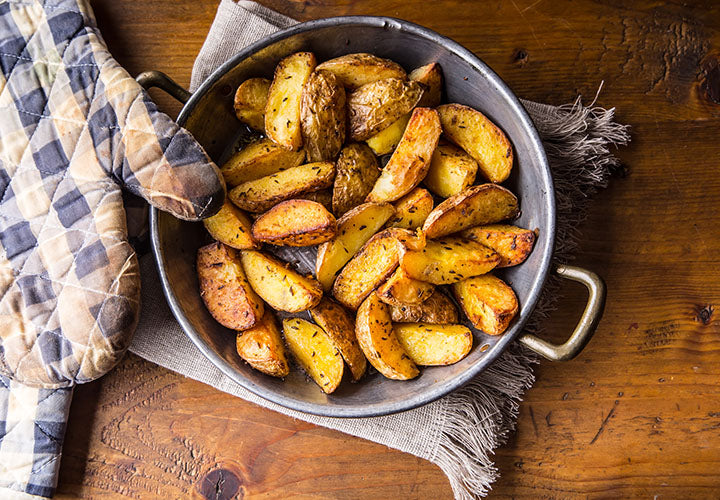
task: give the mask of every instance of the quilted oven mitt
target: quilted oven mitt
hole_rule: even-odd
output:
[[[144,198],[152,205],[184,219],[198,219],[214,214],[223,202],[225,187],[219,171],[190,135],[157,109],[143,90],[110,55],[97,28],[93,14],[86,0],[0,0],[0,498],[46,497],[54,494],[65,425],[73,386],[100,377],[118,362],[129,344],[138,318],[140,278],[137,258],[128,241],[121,187]]]

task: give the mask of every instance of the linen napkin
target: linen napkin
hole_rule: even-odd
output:
[[[538,359],[519,345],[514,346],[465,387],[431,404],[395,415],[359,419],[329,418],[299,413],[260,398],[233,382],[202,356],[176,322],[164,301],[158,300],[162,293],[152,256],[146,256],[141,263],[143,308],[139,325],[130,350],[139,356],[186,376],[270,409],[296,418],[380,443],[426,459],[439,465],[448,477],[456,498],[465,500],[485,496],[499,473],[490,458],[494,449],[504,442],[514,427],[521,395],[533,384],[532,366]],[[588,197],[597,189],[606,186],[612,170],[619,162],[610,152],[611,146],[628,142],[627,128],[613,121],[613,110],[582,106],[579,99],[572,104],[556,107],[523,101],[542,137],[553,172],[556,186],[558,230],[555,263],[566,262],[575,248],[575,229],[583,217],[583,207]],[[195,90],[212,71],[244,47],[278,30],[293,25],[295,21],[250,1],[222,0],[206,40],[193,67],[191,89]],[[528,330],[536,334],[556,296],[551,281],[530,322]]]

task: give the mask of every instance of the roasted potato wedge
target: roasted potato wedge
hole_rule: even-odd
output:
[[[274,309],[292,313],[304,311],[316,306],[322,298],[322,287],[316,280],[303,276],[291,269],[283,262],[259,251],[243,250],[241,254],[241,262],[249,283],[258,295]]]
[[[443,77],[441,66],[437,63],[433,63],[417,68],[411,72],[408,76],[410,80],[416,81],[424,85],[424,89],[423,96],[416,106],[434,108],[440,105],[442,97]]]
[[[311,317],[325,332],[333,344],[340,352],[351,371],[354,380],[359,380],[364,374],[366,370],[366,359],[359,346],[355,333],[355,325],[349,314],[341,305],[324,297],[319,304],[310,310]]]
[[[515,217],[519,212],[519,205],[518,200],[513,193],[503,187],[492,184],[484,184],[469,187],[460,193],[445,200],[432,210],[423,225],[423,231],[429,239],[436,238],[457,232],[477,225],[490,224]]]
[[[213,238],[231,247],[238,249],[252,249],[258,246],[257,242],[253,238],[251,232],[252,223],[249,217],[243,211],[236,207],[226,198],[219,212],[215,215],[203,220],[204,226]]]
[[[336,390],[342,379],[344,367],[342,357],[322,328],[301,318],[288,318],[283,320],[283,330],[288,347],[298,362],[305,371],[322,389],[325,393],[329,394]]]
[[[441,141],[433,153],[429,169],[423,182],[431,191],[441,197],[446,198],[456,195],[474,183],[479,165],[469,155],[459,148],[451,144]]]
[[[410,380],[420,374],[416,365],[403,349],[394,333],[390,316],[389,306],[381,301],[375,294],[370,294],[362,303],[357,313],[355,330],[359,344],[368,361],[383,375],[388,378],[398,380]]]
[[[315,245],[326,242],[334,237],[337,232],[336,218],[320,204],[309,200],[294,199],[279,203],[259,217],[252,226],[252,236],[257,241],[277,245],[284,245],[297,247]]]
[[[269,375],[282,378],[290,374],[284,344],[277,326],[275,316],[271,310],[267,309],[260,321],[249,329],[238,333],[236,339],[236,349],[239,356],[254,368]]]
[[[392,321],[398,323],[415,322],[419,322],[435,324],[454,324],[458,322],[458,312],[454,303],[442,292],[436,290],[430,297],[421,304],[416,306],[404,305],[391,307],[391,313]]]
[[[517,297],[511,287],[500,279],[490,274],[473,277],[453,284],[453,291],[458,302],[471,323],[477,328],[490,335],[498,335],[504,332],[512,320],[517,314],[519,309]]]
[[[238,87],[234,97],[234,109],[236,117],[242,122],[257,131],[264,132],[264,114],[271,82],[264,78],[251,78],[246,80]]]
[[[303,142],[301,128],[301,105],[303,89],[316,66],[315,56],[309,52],[297,52],[281,60],[275,68],[274,78],[269,90],[265,111],[265,132],[268,137],[278,144],[290,150],[296,151],[300,149]]]
[[[471,350],[473,343],[473,337],[471,331],[463,325],[455,324],[407,323],[398,323],[393,325],[393,330],[400,344],[416,365],[424,366],[441,366],[453,364],[464,358]]]
[[[403,246],[401,250],[400,263],[407,275],[415,279],[438,285],[454,283],[463,279],[487,273],[498,265],[500,258],[496,252],[476,242],[458,237],[449,237],[441,239],[427,241],[424,250],[410,250]]]
[[[335,173],[335,167],[333,163],[327,162],[316,162],[293,167],[265,177],[240,184],[227,193],[231,201],[238,207],[251,212],[264,212],[281,201],[293,198],[304,193],[315,191],[328,187],[332,184]]]
[[[427,108],[416,108],[413,112],[399,144],[366,199],[371,202],[395,201],[412,190],[423,180],[427,173],[433,153],[438,143],[441,131],[437,111]]]
[[[269,139],[263,138],[251,143],[241,150],[234,154],[230,158],[221,168],[221,172],[228,186],[232,187],[242,183],[258,179],[301,164],[305,158],[305,150],[295,151],[290,151],[276,144]]]
[[[370,83],[361,87],[349,94],[347,101],[349,118],[349,137],[355,141],[364,141],[395,122],[413,109],[422,96],[423,88],[421,84],[396,78],[389,78]]]
[[[346,96],[344,88],[336,76],[330,72],[319,70],[311,74],[303,90],[301,109],[301,129],[304,148],[309,162],[326,161],[334,161],[345,141],[346,129]]]
[[[387,227],[395,227],[408,229],[412,230],[416,229],[422,225],[433,208],[434,202],[432,195],[425,189],[418,187],[394,203],[395,210],[395,214],[387,223]]]
[[[480,112],[467,106],[456,104],[444,104],[437,108],[442,125],[444,135],[451,141],[466,151],[477,163],[482,174],[491,182],[500,183],[507,179],[510,174],[513,163],[513,148],[505,135],[499,128]]]
[[[536,238],[535,232],[530,230],[511,225],[506,225],[499,224],[495,225],[477,226],[460,232],[461,236],[471,240],[477,241],[497,252],[500,256],[500,262],[497,267],[507,267],[517,265],[525,261],[532,251]]]
[[[354,143],[343,148],[336,163],[336,175],[333,187],[333,212],[339,217],[354,207],[364,202],[365,197],[371,190],[380,174],[377,159],[368,146],[358,143]]]
[[[410,119],[411,113],[407,113],[387,127],[366,140],[366,144],[371,148],[376,155],[381,156],[392,152],[397,146],[401,140],[408,123]]]
[[[330,189],[325,189],[317,191],[308,193],[304,193],[298,196],[299,199],[303,199],[316,202],[321,204],[330,212],[332,212],[332,193]]]
[[[349,211],[338,220],[338,233],[334,239],[319,246],[316,261],[316,276],[326,291],[331,289],[334,279],[342,268],[362,247],[386,222],[394,213],[393,205],[366,203]]]
[[[351,90],[356,89],[370,83],[389,78],[407,79],[406,71],[399,65],[393,61],[365,53],[352,53],[326,61],[317,66],[317,70],[325,70],[333,73],[338,77],[344,86]]]
[[[432,284],[414,279],[409,277],[402,268],[397,268],[387,281],[378,287],[376,292],[379,298],[384,302],[392,306],[411,305],[419,305],[430,297],[434,293],[435,288]]]
[[[236,250],[221,243],[217,242],[203,247],[198,250],[196,263],[201,296],[209,312],[222,325],[233,330],[245,330],[257,324],[264,313],[264,303],[252,288],[241,263]]]

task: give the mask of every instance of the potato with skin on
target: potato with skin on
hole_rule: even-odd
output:
[[[301,107],[301,129],[304,148],[309,162],[334,161],[345,141],[346,131],[346,98],[345,89],[335,75],[329,72],[321,70],[316,70],[310,76],[303,89]]]
[[[199,282],[200,294],[209,312],[217,322],[228,328],[236,330],[245,330],[257,324],[264,313],[264,303],[255,292],[247,278],[238,255],[238,251],[219,242],[215,242],[198,249],[196,264]]]
[[[365,374],[367,362],[361,350],[357,341],[353,319],[342,306],[328,298],[323,298],[319,304],[310,310],[311,317],[325,332],[335,347],[341,354],[351,371],[354,381],[358,380]]]
[[[506,135],[491,121],[480,112],[470,107],[458,104],[444,104],[437,108],[442,126],[444,135],[451,141],[463,149],[477,162],[480,171],[490,182],[497,183],[503,182],[509,177],[513,163],[513,149]]]
[[[283,330],[288,347],[298,362],[305,371],[322,389],[325,393],[329,394],[335,391],[341,382],[344,368],[342,357],[325,333],[320,327],[301,318],[285,318],[283,322]]]
[[[427,217],[433,208],[434,202],[432,195],[425,189],[418,187],[394,203],[395,211],[395,215],[387,222],[387,227],[396,227],[414,230],[422,226]]]
[[[316,306],[320,301],[323,295],[321,286],[316,280],[303,276],[289,268],[287,264],[262,252],[253,250],[242,250],[241,255],[242,267],[253,290],[273,309],[292,313],[304,311]]]
[[[214,239],[236,249],[251,249],[255,248],[259,245],[253,238],[251,232],[252,223],[248,215],[234,205],[226,198],[219,212],[213,216],[203,220],[203,223],[206,229]]]
[[[322,205],[330,212],[332,212],[332,193],[330,189],[324,189],[322,190],[316,191],[308,193],[304,193],[298,196],[299,199],[303,199],[316,202]]]
[[[381,58],[372,54],[364,53],[354,53],[338,57],[324,62],[318,65],[317,69],[331,72],[339,79],[346,88],[353,90],[373,82],[389,78],[395,78],[403,80],[407,78],[405,70],[399,65],[392,60]]]
[[[443,75],[441,66],[437,63],[431,63],[424,66],[416,68],[408,76],[410,80],[417,81],[425,86],[422,98],[417,105],[419,107],[427,107],[434,108],[440,105],[442,99]]]
[[[382,301],[392,306],[411,305],[420,305],[432,295],[436,288],[432,284],[414,279],[409,277],[402,268],[398,267],[392,275],[377,289],[376,293]]]
[[[297,52],[281,60],[275,68],[274,78],[269,90],[265,111],[265,135],[276,143],[290,150],[296,151],[300,149],[303,143],[301,127],[301,104],[303,90],[316,65],[315,56],[309,52]]]
[[[363,203],[367,195],[373,187],[376,180],[380,175],[380,171],[377,159],[368,146],[358,143],[354,143],[346,146],[342,149],[336,163],[336,175],[333,186],[333,211],[337,216],[341,216],[353,208]]]
[[[391,306],[391,317],[393,322],[400,323],[408,323],[419,322],[435,324],[454,324],[458,323],[458,312],[455,305],[445,294],[437,289],[428,299],[421,304],[416,306],[405,305],[397,306]]]
[[[519,213],[519,202],[515,195],[503,187],[493,184],[483,184],[468,187],[463,191],[445,200],[434,208],[427,218],[423,225],[423,231],[429,239],[437,238],[479,225],[490,224],[513,218]]]
[[[518,265],[525,261],[532,251],[536,238],[535,232],[530,230],[511,225],[500,224],[492,225],[478,226],[462,231],[460,235],[468,239],[479,242],[497,252],[500,256],[500,262],[497,267],[508,267]]]
[[[255,240],[263,243],[300,247],[321,244],[331,239],[336,235],[337,226],[335,217],[320,204],[309,200],[294,199],[282,202],[276,205],[256,219],[252,226],[252,235]]]
[[[236,339],[236,349],[239,356],[254,368],[269,375],[282,378],[290,374],[284,344],[277,326],[275,316],[271,310],[266,309],[264,315],[258,323],[249,329],[238,333]]]
[[[476,162],[460,148],[441,140],[433,154],[428,172],[423,182],[425,186],[440,197],[447,198],[460,193],[475,182],[478,166]]]
[[[234,109],[236,117],[242,122],[257,131],[264,132],[265,108],[271,83],[268,79],[262,78],[250,78],[242,83],[237,89],[234,98]]]
[[[275,143],[271,139],[263,138],[250,143],[241,150],[233,154],[230,158],[221,168],[221,172],[228,186],[233,187],[245,182],[255,180],[301,164],[305,158],[305,150],[295,151],[290,151]]]
[[[355,330],[359,344],[368,361],[385,377],[396,380],[409,380],[419,375],[419,371],[416,365],[404,350],[395,336],[390,316],[389,306],[381,301],[375,294],[370,294],[359,307],[356,318]]]
[[[411,113],[407,113],[387,127],[366,140],[366,144],[371,148],[376,155],[381,156],[392,152],[397,146],[401,140],[408,123],[410,119]]]
[[[500,335],[506,330],[513,318],[517,315],[519,308],[517,297],[511,287],[495,276],[488,274],[467,279],[457,283],[453,284],[453,291],[459,304],[473,326],[490,335]]]
[[[463,359],[471,350],[473,343],[473,337],[471,331],[463,325],[455,324],[407,323],[393,324],[393,330],[400,344],[411,359],[419,366],[443,366],[453,364]]]
[[[389,202],[397,200],[417,186],[423,180],[427,173],[433,153],[438,143],[441,131],[439,119],[436,111],[428,108],[415,108],[401,140],[365,201],[380,202]]]
[[[233,203],[240,208],[252,212],[264,212],[281,201],[294,198],[306,193],[323,189],[331,186],[335,175],[335,165],[330,162],[317,162],[296,166],[262,178],[240,184],[229,191],[228,196]]]

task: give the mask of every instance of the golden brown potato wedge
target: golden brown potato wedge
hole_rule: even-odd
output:
[[[343,148],[336,163],[336,175],[333,187],[333,212],[339,217],[354,207],[364,202],[365,198],[372,188],[380,174],[377,159],[368,146],[358,143],[353,143]]]
[[[387,127],[366,140],[366,144],[371,148],[376,155],[381,156],[392,152],[397,146],[401,140],[408,123],[410,119],[411,113],[407,113]]]
[[[432,192],[442,197],[446,198],[456,195],[474,183],[478,167],[477,163],[465,151],[441,140],[433,154],[428,172],[423,182]]]
[[[497,252],[500,256],[500,262],[497,267],[506,267],[518,265],[526,260],[533,248],[536,237],[535,232],[515,226],[509,225],[498,224],[494,225],[477,226],[460,232],[461,236],[471,240],[477,241]]]
[[[384,204],[365,203],[349,211],[338,220],[338,232],[336,238],[321,245],[318,249],[316,263],[316,275],[325,290],[330,290],[335,278],[342,268],[386,222],[394,212],[392,205]]]
[[[197,254],[197,270],[201,297],[211,315],[223,326],[236,330],[245,330],[257,324],[264,312],[264,305],[249,283],[236,250],[221,243],[217,242],[200,248]]]
[[[499,128],[480,112],[469,107],[458,104],[444,104],[437,108],[442,125],[444,135],[451,141],[466,151],[477,163],[482,174],[491,182],[500,183],[507,179],[510,174],[513,163],[513,152],[511,144],[503,132]]]
[[[283,262],[259,251],[243,250],[241,254],[242,267],[253,290],[273,308],[277,310],[293,313],[307,310],[317,305],[322,297],[322,287],[316,280],[303,276],[291,269]]]
[[[389,306],[381,301],[375,294],[370,294],[362,303],[357,313],[355,330],[359,344],[368,361],[383,375],[388,378],[398,380],[408,380],[420,375],[416,365],[403,349],[394,333],[390,316]]]
[[[410,250],[402,246],[400,259],[402,267],[410,277],[438,285],[454,283],[463,279],[487,273],[498,265],[500,259],[499,255],[492,250],[476,242],[456,237],[448,237],[441,239],[427,241],[425,247],[421,250]]]
[[[226,198],[219,212],[213,216],[203,220],[204,226],[213,238],[231,247],[238,249],[252,249],[258,246],[257,242],[252,238],[251,231],[252,222],[248,216],[243,211],[236,207]]]
[[[436,290],[428,299],[421,304],[416,306],[404,305],[391,307],[391,313],[392,321],[398,323],[415,322],[419,322],[435,324],[454,324],[458,322],[458,312],[456,306],[444,293]]]
[[[270,87],[265,112],[265,132],[268,137],[278,144],[288,149],[295,151],[300,149],[302,145],[301,120],[301,105],[303,89],[316,65],[315,56],[309,52],[297,52],[281,60],[276,67],[273,81]]]
[[[443,77],[441,66],[435,62],[427,65],[417,68],[411,72],[408,76],[410,80],[417,81],[425,86],[422,98],[417,105],[420,107],[427,107],[434,108],[440,105],[442,97]]]
[[[263,138],[251,143],[241,150],[231,156],[229,160],[222,166],[221,171],[228,186],[232,187],[245,182],[255,180],[302,164],[305,157],[305,150],[295,151],[290,151],[276,144],[269,139]]]
[[[264,78],[251,78],[246,80],[238,87],[234,97],[234,109],[236,117],[242,122],[254,129],[264,133],[264,114],[271,82]]]
[[[335,173],[335,165],[330,162],[316,162],[293,167],[262,178],[240,184],[227,193],[231,201],[238,207],[251,212],[264,212],[281,201],[297,197],[299,195],[329,187],[332,183]]]
[[[517,297],[511,287],[495,276],[489,274],[473,277],[454,284],[453,290],[458,302],[473,326],[490,335],[498,335],[503,333],[517,313],[519,309]]]
[[[301,110],[301,129],[304,148],[309,162],[326,161],[334,161],[345,140],[346,130],[346,100],[345,89],[334,74],[326,71],[318,70],[311,74],[303,90]]]
[[[493,223],[513,218],[519,213],[519,205],[518,200],[513,193],[503,187],[492,184],[484,184],[469,187],[460,193],[445,200],[432,210],[423,225],[423,232],[431,239],[454,233],[474,226]]]
[[[283,320],[283,331],[289,348],[298,362],[306,372],[322,389],[325,393],[329,394],[336,390],[342,379],[344,367],[342,358],[339,351],[335,348],[325,332],[318,326],[300,318],[288,318]]]
[[[283,245],[299,247],[320,244],[333,238],[337,231],[336,218],[320,204],[309,200],[294,199],[279,203],[259,217],[253,224],[252,229],[253,238],[257,241],[277,245]]]
[[[411,305],[419,305],[430,297],[434,293],[435,288],[432,284],[414,279],[409,277],[402,268],[397,268],[387,281],[378,287],[376,292],[379,298],[384,302],[392,306]]]
[[[284,344],[277,326],[275,316],[271,310],[266,309],[264,315],[258,323],[249,329],[238,333],[236,339],[236,349],[239,356],[254,368],[269,375],[282,378],[290,374]]]
[[[473,337],[471,331],[463,325],[455,324],[407,323],[393,324],[393,330],[400,344],[408,355],[419,366],[441,366],[453,364],[464,358],[471,350],[473,343]]]
[[[324,297],[317,306],[310,310],[312,318],[325,332],[333,344],[340,352],[351,371],[354,380],[359,380],[364,374],[366,370],[366,359],[361,350],[357,341],[354,323],[347,311],[341,305]]]
[[[432,195],[425,189],[418,187],[394,203],[395,213],[393,217],[388,221],[387,226],[414,230],[422,225],[433,208],[434,202]]]
[[[421,84],[396,78],[389,78],[364,85],[348,95],[349,137],[355,141],[364,141],[390,125],[412,110],[422,96],[423,88]]]
[[[404,69],[393,61],[375,56],[367,53],[353,53],[326,61],[317,66],[317,70],[323,70],[330,71],[338,77],[345,87],[352,90],[356,89],[364,85],[380,80],[391,78],[406,79],[407,75]]]
[[[317,191],[308,193],[304,193],[298,196],[300,199],[304,199],[317,202],[323,205],[328,211],[332,212],[332,192],[329,188]]]
[[[436,111],[428,108],[416,108],[413,112],[399,144],[367,197],[365,201],[380,202],[394,201],[408,193],[422,181],[427,173],[433,153],[438,143],[441,131],[439,119]]]

